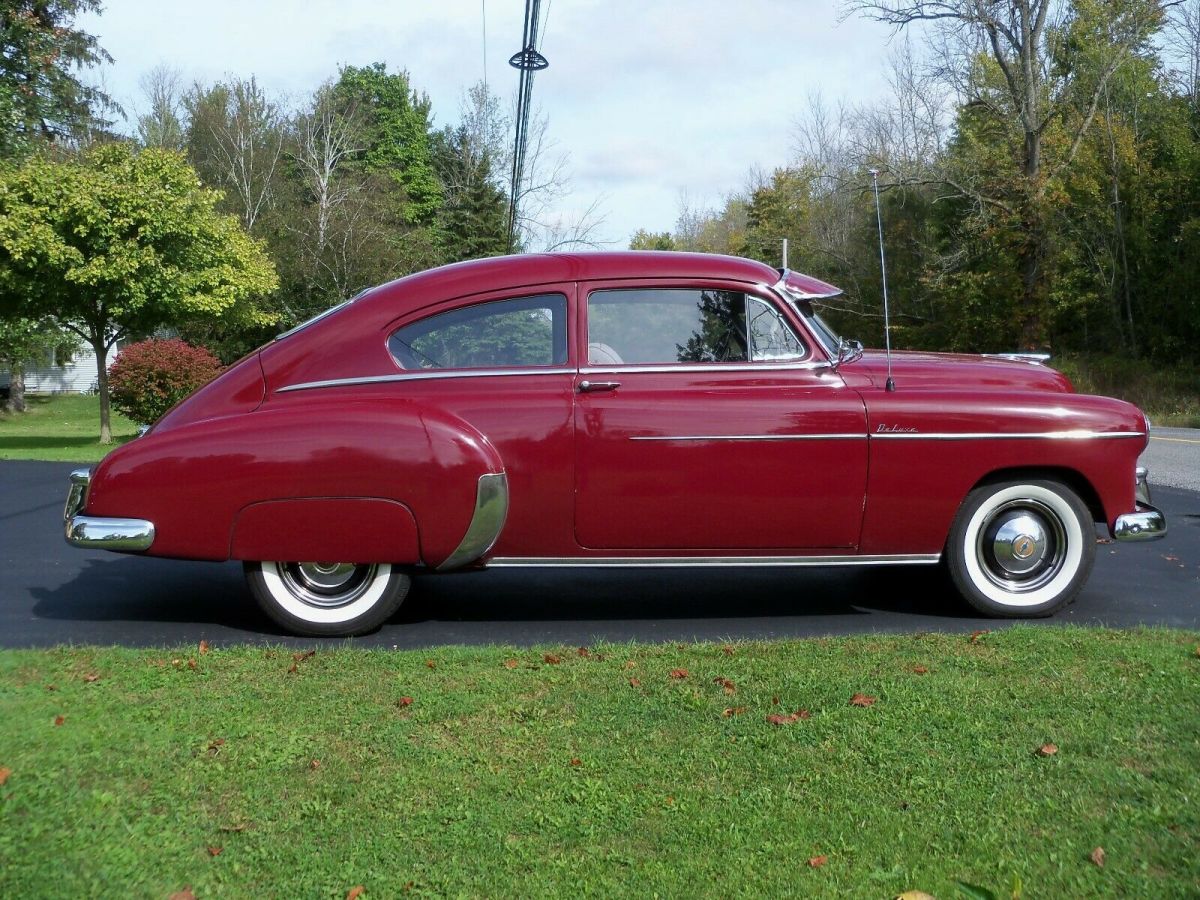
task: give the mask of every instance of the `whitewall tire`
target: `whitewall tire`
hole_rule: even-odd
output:
[[[244,563],[244,569],[248,585],[263,611],[278,624],[293,633],[310,636],[347,636],[363,634],[377,628],[393,615],[403,601],[411,585],[411,577],[390,564],[369,564],[261,561]]]
[[[950,533],[944,558],[957,589],[975,609],[993,617],[1046,617],[1074,599],[1088,578],[1094,561],[1096,535],[1091,515],[1082,500],[1068,486],[1048,479],[986,484],[972,491],[962,505]]]

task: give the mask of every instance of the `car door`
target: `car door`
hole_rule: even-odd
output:
[[[613,282],[580,285],[580,369],[575,381],[575,536],[584,549],[635,551],[761,551],[856,547],[864,506],[867,460],[866,420],[862,400],[829,366],[814,344],[781,310],[771,292],[729,282]]]

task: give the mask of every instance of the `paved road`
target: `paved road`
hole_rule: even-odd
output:
[[[1141,459],[1142,464],[1150,469],[1150,480],[1152,485],[1166,485],[1200,492],[1200,429],[1152,427],[1150,443]]]
[[[627,570],[598,573],[592,570],[498,570],[464,575],[420,578],[398,616],[377,633],[356,640],[360,646],[423,647],[451,644],[587,644],[602,640],[716,640],[915,630],[967,631],[998,627],[996,622],[971,617],[933,569],[921,568],[876,570]],[[238,564],[191,563],[70,549],[61,537],[61,512],[70,464],[0,461],[0,647],[45,646],[63,643],[119,644],[137,646],[250,643],[312,646],[315,642],[284,637],[260,614],[247,593]],[[1101,544],[1092,579],[1078,601],[1049,622],[1127,626],[1146,623],[1200,630],[1200,492],[1155,487],[1155,499],[1168,513],[1172,533],[1163,541],[1142,545]]]

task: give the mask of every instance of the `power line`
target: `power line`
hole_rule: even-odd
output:
[[[548,61],[536,48],[539,35],[538,25],[540,12],[541,0],[526,0],[522,45],[522,49],[510,58],[509,64],[520,71],[519,79],[512,165],[508,231],[508,243],[510,252],[515,249],[516,231],[521,182],[523,178],[528,135],[528,122],[530,114],[533,79],[535,73],[548,67]]]

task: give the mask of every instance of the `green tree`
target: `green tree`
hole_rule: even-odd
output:
[[[5,406],[10,413],[22,412],[26,410],[24,375],[26,365],[32,360],[52,354],[57,359],[75,351],[78,345],[78,338],[56,326],[49,319],[31,319],[23,317],[0,319],[0,368],[7,368],[10,373],[9,396]]]
[[[629,250],[646,250],[673,251],[678,249],[674,239],[670,232],[653,233],[639,228],[631,237],[629,245]]]
[[[45,144],[60,142],[78,134],[92,122],[98,110],[116,108],[105,92],[81,82],[78,71],[112,59],[99,45],[96,37],[76,28],[73,22],[80,13],[100,11],[100,0],[6,0],[0,9],[0,158],[20,157]]]
[[[111,442],[106,353],[124,335],[148,334],[158,327],[194,318],[234,316],[252,324],[271,317],[253,302],[278,287],[276,274],[262,247],[243,232],[236,219],[216,213],[218,194],[200,186],[195,172],[178,153],[150,148],[136,154],[130,146],[110,143],[65,162],[35,158],[0,175],[0,316],[47,317],[84,340],[96,353],[100,394],[100,442]]]
[[[493,160],[487,148],[477,143],[467,126],[461,125],[455,128],[447,128],[435,136],[433,142],[433,156],[437,173],[443,186],[444,202],[439,212],[438,222],[447,262],[500,255],[508,251],[507,228],[507,198],[494,173]]]

